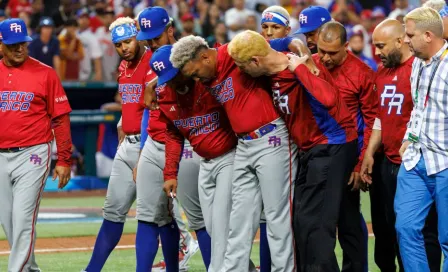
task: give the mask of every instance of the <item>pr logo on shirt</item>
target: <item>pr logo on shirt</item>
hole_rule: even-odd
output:
[[[276,136],[273,136],[269,137],[268,141],[269,145],[274,145],[272,146],[276,147],[281,145],[281,138]]]
[[[211,94],[215,97],[218,102],[222,104],[234,98],[233,78],[229,77],[222,82],[215,86],[211,88]]]
[[[184,149],[183,154],[182,156],[186,159],[194,158],[193,157],[193,153],[192,151],[188,149]]]
[[[42,161],[42,157],[41,159],[37,154],[31,154],[30,158],[30,162],[36,164],[34,165],[38,164],[41,165]]]
[[[31,105],[31,103],[34,99],[34,93],[30,92],[7,91],[0,91],[0,110],[1,112],[12,111],[28,111]]]
[[[219,112],[213,112],[213,113],[200,116],[191,117],[184,119],[174,120],[173,122],[177,129],[186,128],[191,129],[190,134],[196,136],[202,134],[208,134],[216,130],[220,126],[219,117]]]
[[[400,93],[396,93],[396,85],[386,85],[385,84],[383,93],[381,95],[381,107],[385,106],[386,100],[387,99],[389,99],[388,108],[389,106],[388,113],[389,114],[391,114],[393,107],[397,107],[396,112],[397,115],[401,115],[402,103],[403,105],[404,99],[404,95]]]

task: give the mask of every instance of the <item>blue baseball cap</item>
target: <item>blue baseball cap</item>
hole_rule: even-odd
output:
[[[320,27],[324,24],[332,20],[331,15],[328,10],[322,7],[318,6],[310,6],[302,11],[299,16],[299,21],[300,27],[298,31],[293,34],[302,34],[314,31]]]
[[[137,36],[137,29],[135,25],[133,24],[127,23],[129,24],[125,24],[119,25],[114,27],[111,32],[112,40],[113,43],[117,43],[131,38]]]
[[[160,7],[156,6],[157,7],[151,7],[147,8],[140,13],[138,20],[138,22],[140,29],[139,33],[137,35],[137,40],[141,41],[142,40],[150,40],[159,37],[164,31],[167,25],[170,21],[170,18],[166,10]]]
[[[439,12],[440,16],[443,18],[448,17],[448,5],[445,5]]]
[[[40,27],[45,26],[47,26],[54,27],[54,23],[52,19],[53,18],[48,17],[44,17],[40,20],[39,25]]]
[[[2,42],[7,45],[15,44],[25,42],[31,42],[32,38],[28,36],[27,28],[23,20],[18,18],[14,18],[12,19],[8,19],[4,21],[0,24],[0,32],[2,35]]]
[[[152,56],[150,60],[150,65],[152,70],[157,74],[158,78],[157,85],[162,85],[174,78],[178,73],[179,69],[174,67],[169,59],[171,53],[172,45],[164,45],[155,51]]]

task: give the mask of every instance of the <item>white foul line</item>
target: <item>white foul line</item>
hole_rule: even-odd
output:
[[[70,252],[89,251],[93,250],[93,247],[79,247],[77,248],[63,248],[43,249],[35,249],[34,252],[37,253],[55,253]],[[115,247],[115,249],[134,249],[136,245],[120,245]],[[0,251],[0,256],[7,255],[9,255],[11,251]],[[369,237],[374,237],[374,233],[369,233]],[[254,239],[254,243],[259,243],[259,239],[255,240]],[[159,247],[161,246],[159,243]]]

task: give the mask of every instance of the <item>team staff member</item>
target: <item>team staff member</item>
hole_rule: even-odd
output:
[[[166,124],[160,120],[160,110],[152,110],[149,114],[149,118],[144,117],[141,125],[145,128],[142,133],[142,137],[141,154],[137,169],[138,169],[136,177],[137,183],[137,219],[145,221],[151,218],[150,215],[154,209],[160,205],[157,198],[154,194],[162,194],[162,204],[167,199],[163,191],[163,180],[162,171],[165,165],[166,129]],[[199,233],[198,237],[202,250],[204,263],[208,266],[210,258],[210,238],[205,228],[204,219],[200,204],[198,192],[199,156],[191,150],[190,144],[186,142],[179,171],[180,171],[181,181],[178,192],[178,196],[187,216],[189,223],[189,227]],[[140,31],[137,37],[138,41],[145,41],[150,47],[153,52],[163,45],[175,43],[174,32],[171,21],[166,10],[160,7],[151,7],[146,9],[139,15],[138,22]],[[143,227],[141,232],[137,232],[137,239],[144,241],[149,234]],[[160,233],[163,240],[170,239],[170,229],[166,227]],[[170,260],[165,259],[162,264],[162,269],[165,262],[167,265]],[[141,255],[141,261],[146,260],[145,255]],[[161,176],[154,176],[155,170]],[[148,176],[154,177],[148,183]],[[162,246],[162,250],[171,250],[171,248],[165,249]]]
[[[359,160],[351,175],[344,195],[342,199],[342,209],[344,212],[340,214],[338,229],[338,238],[344,253],[344,258],[343,271],[365,271],[365,257],[367,249],[363,228],[364,224],[360,210],[360,196],[359,185],[361,180],[359,173],[365,151],[367,147],[373,125],[378,110],[377,97],[374,91],[374,72],[362,61],[346,49],[348,45],[346,31],[343,25],[335,21],[331,21],[320,27],[318,37],[318,53],[313,56],[317,64],[329,71],[342,98],[348,107],[357,125],[358,137],[358,148]]]
[[[3,38],[1,46],[4,57],[0,64],[0,71],[2,76],[0,82],[0,117],[2,128],[0,135],[0,204],[0,222],[7,237],[11,252],[9,256],[8,271],[40,271],[34,260],[34,250],[36,235],[35,227],[41,198],[49,172],[51,160],[51,141],[56,140],[58,160],[53,175],[53,179],[59,178],[58,188],[62,189],[69,182],[71,167],[71,139],[69,114],[71,110],[66,94],[56,73],[53,69],[28,56],[28,48],[27,43],[32,40],[27,34],[27,27],[22,19],[7,19],[0,24],[0,30]]]
[[[445,80],[448,70],[448,45],[443,38],[443,24],[440,15],[433,8],[416,8],[404,17],[406,37],[404,42],[410,45],[411,51],[416,58],[413,63],[411,75],[411,88],[414,105],[402,145],[399,151],[403,162],[398,173],[397,190],[395,195],[394,206],[396,214],[396,227],[399,246],[405,271],[430,271],[422,233],[423,227],[431,206],[435,201],[438,217],[438,237],[444,256],[443,272],[448,270],[448,225],[446,221],[448,217],[448,208],[446,204],[448,197],[447,183],[448,175],[448,151],[446,130],[448,111],[448,86]]]
[[[300,264],[302,271],[337,271],[338,267],[334,250],[337,222],[341,198],[345,182],[356,162],[357,136],[354,122],[347,108],[338,94],[330,75],[325,70],[319,71],[319,78],[309,71],[315,71],[315,66],[306,64],[307,56],[297,60],[290,54],[291,62],[284,53],[279,53],[271,49],[260,35],[249,30],[237,35],[230,43],[228,50],[240,69],[255,77],[266,75],[270,76],[274,102],[282,113],[292,137],[300,149],[305,152],[301,159],[301,165],[298,184],[298,188],[295,200],[301,202],[294,218],[298,218],[294,223],[299,244]]]
[[[238,271],[247,269],[250,263],[250,254],[252,243],[260,222],[261,205],[263,201],[268,229],[268,237],[272,260],[272,271],[292,271],[294,267],[293,238],[291,227],[290,203],[292,202],[292,182],[296,175],[297,159],[297,146],[292,145],[284,122],[276,111],[266,87],[268,83],[267,78],[255,80],[239,70],[227,51],[227,44],[216,49],[211,49],[203,38],[192,36],[186,36],[173,45],[172,53],[170,59],[174,67],[179,68],[184,75],[204,83],[213,96],[222,104],[229,119],[233,130],[239,138],[235,156],[234,173],[232,180],[232,211],[230,215],[230,228],[224,264],[222,268],[226,271]],[[253,112],[259,113],[254,117]]]
[[[382,271],[396,271],[395,256],[398,260],[400,271],[405,271],[399,254],[395,228],[395,215],[393,209],[394,196],[396,191],[398,170],[402,161],[398,152],[402,142],[402,136],[405,132],[412,110],[412,102],[410,81],[412,66],[414,59],[408,45],[404,43],[405,33],[403,26],[399,21],[389,19],[378,25],[373,32],[373,43],[376,49],[376,55],[382,59],[382,65],[377,73],[375,83],[377,88],[380,108],[364,158],[361,170],[362,180],[373,185],[380,195],[383,205],[380,207],[387,219],[388,246],[381,247],[383,258],[374,258],[378,266]],[[427,253],[431,271],[440,271],[441,251],[438,241],[436,205],[433,205],[427,219],[427,224],[423,230],[424,234]],[[382,179],[372,181],[371,175],[374,162],[374,155],[382,143],[386,157],[381,161],[376,161],[377,164],[383,164]],[[395,241],[394,251],[389,250],[391,241]]]
[[[162,47],[156,51],[151,59],[151,66],[158,76],[159,105],[163,121],[167,124],[164,177],[165,181],[164,187],[167,194],[173,193],[176,197],[176,192],[185,180],[177,181],[180,157],[184,143],[186,138],[191,144],[194,151],[201,156],[199,179],[199,197],[207,229],[212,237],[212,249],[213,255],[211,259],[210,270],[217,271],[221,266],[224,259],[225,247],[228,230],[228,217],[231,207],[231,182],[235,149],[237,140],[223,108],[201,83],[196,83],[191,79],[186,79],[178,69],[173,67],[169,59],[172,45]]]

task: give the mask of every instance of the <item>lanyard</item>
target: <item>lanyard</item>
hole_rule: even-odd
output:
[[[438,59],[435,67],[432,71],[431,75],[430,76],[430,80],[428,86],[424,104],[424,108],[426,107],[429,97],[429,95],[432,83],[439,66],[444,57],[448,54],[448,49],[446,49],[442,54],[440,58]],[[415,102],[417,105],[418,101],[418,98],[420,79],[422,75],[423,69],[423,63],[420,63],[420,66],[417,81],[417,88],[415,91]]]

